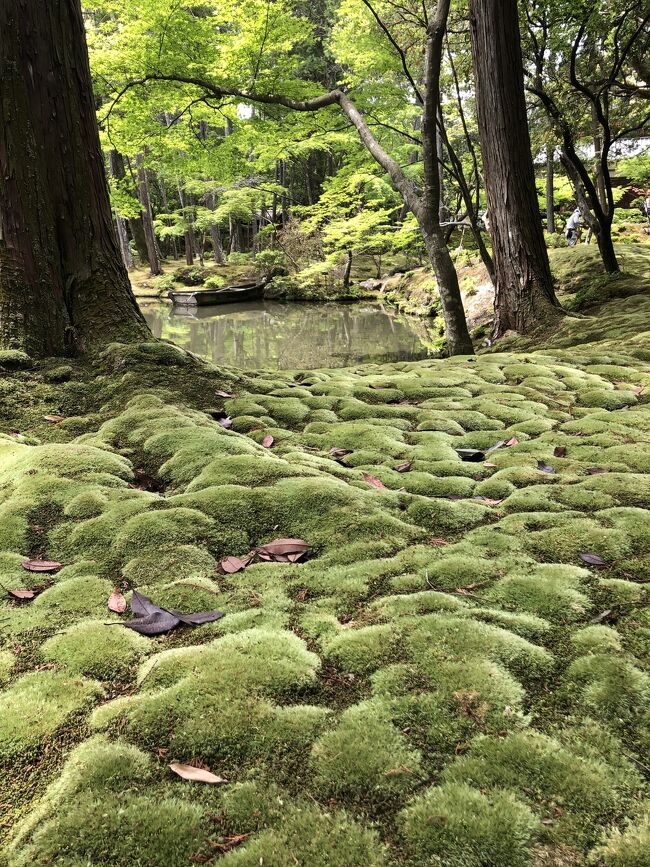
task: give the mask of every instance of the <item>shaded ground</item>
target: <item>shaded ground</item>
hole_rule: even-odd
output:
[[[571,319],[546,350],[345,369],[252,374],[202,367],[168,344],[109,347],[94,369],[57,362],[36,367],[16,354],[1,355],[3,405],[0,444],[0,580],[5,588],[41,586],[45,577],[21,569],[24,557],[48,557],[66,564],[30,604],[3,601],[0,613],[0,754],[8,865],[178,865],[219,862],[225,867],[415,865],[537,867],[599,863],[611,867],[639,867],[649,862],[650,812],[647,783],[650,734],[647,584],[650,579],[650,299],[640,295],[611,302],[597,319]],[[167,609],[225,611],[223,620],[150,640],[117,625],[125,616],[107,612],[113,587],[136,589]],[[303,537],[313,550],[306,563],[259,563],[235,574],[220,574],[218,562],[277,537]],[[203,765],[230,781],[220,787],[181,781],[167,767],[172,760]],[[461,461],[456,449],[482,449],[516,438],[477,462]],[[221,411],[234,419],[231,431],[214,419]]]

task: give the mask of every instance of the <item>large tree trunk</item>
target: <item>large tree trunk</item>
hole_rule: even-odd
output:
[[[521,333],[528,333],[558,311],[538,207],[524,94],[523,72],[516,0],[470,0],[470,21],[477,96],[477,107],[496,275],[495,300],[495,337],[511,329]]]
[[[42,356],[89,351],[112,340],[140,338],[149,333],[135,301],[116,241],[98,133],[83,22],[79,0],[50,0],[43,2],[4,0],[0,5],[0,88],[3,94],[0,103],[0,344]]]
[[[159,254],[153,226],[153,218],[147,173],[142,154],[138,154],[136,158],[138,185],[138,196],[142,209],[141,216],[147,251],[147,258],[152,276],[158,275],[162,273]]]

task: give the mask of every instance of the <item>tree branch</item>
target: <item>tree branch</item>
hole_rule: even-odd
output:
[[[417,100],[422,106],[424,101],[421,93],[408,67],[405,52],[397,42],[370,2],[370,0],[361,0],[371,13],[379,26],[399,56],[401,61],[403,71],[406,77],[414,91]]]

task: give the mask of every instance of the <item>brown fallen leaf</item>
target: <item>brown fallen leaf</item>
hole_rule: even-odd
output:
[[[21,564],[24,569],[31,572],[55,572],[62,568],[62,564],[56,561],[52,561],[35,559],[27,559]]]
[[[110,596],[107,603],[108,609],[116,613],[123,613],[126,609],[127,605],[126,600],[122,593],[116,588]]]
[[[567,452],[567,448],[563,446],[556,446],[553,453],[555,457],[565,457]]]
[[[288,561],[293,563],[297,562],[304,557],[305,552],[293,552],[286,555]]]
[[[271,448],[274,442],[274,438],[272,435],[268,435],[263,438],[262,442],[262,446],[265,448]]]
[[[24,589],[10,589],[6,592],[13,598],[17,600],[22,602],[31,601],[37,594],[34,590]]]
[[[195,782],[201,782],[211,784],[223,784],[228,782],[228,780],[214,774],[207,769],[199,768],[189,765],[175,762],[173,762],[168,765],[173,772],[183,779]]]
[[[638,386],[634,386],[632,390],[634,394],[638,396],[643,393],[644,389],[645,389],[645,385],[636,385]]]
[[[290,538],[288,539],[277,539],[263,545],[259,546],[255,549],[258,554],[264,554],[274,557],[278,555],[282,556],[295,553],[306,553],[309,549],[309,544],[305,541],[301,539]]]
[[[504,444],[507,446],[511,446],[519,444],[519,440],[514,436],[513,436]]]
[[[234,395],[230,393],[223,390],[216,390],[214,395],[224,398],[232,398],[235,396]]]
[[[435,546],[443,546],[448,545],[451,543],[446,540],[442,538],[435,538],[431,540],[430,539],[430,544],[434,545]]]
[[[406,461],[396,466],[395,469],[396,472],[401,473],[409,472],[412,466],[413,461]]]
[[[609,469],[601,467],[590,467],[585,470],[585,473],[589,475],[594,475],[608,473]]]
[[[226,853],[251,837],[252,834],[250,833],[238,834],[224,837],[221,841],[209,841],[210,847],[222,853]]]
[[[484,467],[489,468],[496,468],[497,465],[495,463],[489,462],[484,462],[483,465]]]
[[[65,420],[65,416],[61,415],[53,414],[43,415],[43,419],[53,424],[59,423]]]
[[[346,456],[352,452],[348,449],[335,447],[330,449],[329,453],[332,457],[336,458],[340,458]]]
[[[362,476],[364,481],[377,489],[384,489],[387,487],[379,479],[371,474],[363,472]]]
[[[228,556],[221,561],[220,566],[223,572],[230,574],[233,574],[242,570],[247,566],[251,559],[243,559],[233,556]]]

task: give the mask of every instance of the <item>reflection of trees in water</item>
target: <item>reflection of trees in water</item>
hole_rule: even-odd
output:
[[[343,366],[355,363],[407,360],[426,357],[432,338],[428,321],[413,317],[409,317],[375,305],[354,305],[261,302],[197,309],[193,314],[173,312],[166,305],[145,306],[144,313],[155,336],[171,340],[186,348],[219,364],[248,368],[260,367],[285,369],[309,367]]]

